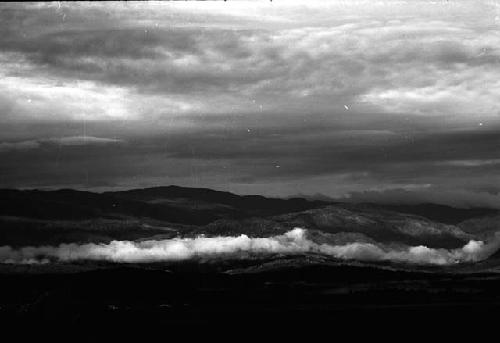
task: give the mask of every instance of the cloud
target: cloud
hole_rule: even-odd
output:
[[[11,186],[31,187],[80,185],[88,180],[82,170],[88,170],[91,184],[127,187],[173,184],[209,187],[241,193],[265,194],[271,196],[283,196],[300,193],[307,194],[321,193],[334,198],[353,191],[376,190],[425,185],[440,189],[436,194],[446,190],[467,189],[463,194],[494,191],[500,182],[495,164],[486,164],[474,167],[440,164],[445,161],[491,160],[496,158],[496,151],[490,147],[498,145],[500,135],[494,130],[462,130],[429,132],[428,126],[434,122],[417,122],[422,131],[418,133],[402,131],[398,121],[385,121],[383,116],[375,118],[372,127],[353,130],[342,122],[318,118],[299,126],[300,118],[289,118],[285,123],[277,116],[264,116],[229,118],[193,118],[193,128],[180,131],[170,131],[159,123],[147,134],[135,134],[138,124],[130,125],[95,122],[87,122],[87,137],[120,139],[124,142],[94,143],[92,138],[87,138],[87,151],[76,149],[64,149],[65,141],[52,135],[61,134],[74,142],[83,145],[82,123],[55,126],[56,130],[50,131],[47,123],[36,126],[24,125],[26,140],[31,142],[33,133],[53,138],[44,142],[43,138],[35,141],[41,144],[40,149],[4,150],[1,168],[3,172],[2,183]],[[482,197],[467,196],[472,207],[474,198],[479,201],[477,206],[484,205]],[[15,134],[15,128],[5,130],[2,134]],[[7,142],[17,142],[10,137]]]
[[[83,146],[92,145],[97,146],[102,145],[120,143],[124,141],[122,139],[108,138],[89,136],[69,136],[71,137],[52,138],[48,138],[36,140],[30,140],[15,142],[0,142],[0,152],[4,152],[21,151],[28,150],[37,149],[45,145],[72,146]]]
[[[488,159],[480,160],[476,159],[474,160],[455,160],[439,162],[440,165],[444,165],[462,167],[476,167],[500,164],[500,159]]]
[[[206,6],[202,4],[145,4],[129,6],[118,4],[65,6],[61,11],[51,6],[13,6],[5,14],[8,25],[1,28],[8,33],[0,41],[4,63],[3,87],[25,96],[26,90],[40,90],[40,97],[47,98],[55,91],[62,106],[75,106],[73,113],[83,112],[87,117],[118,117],[135,118],[153,114],[135,113],[137,109],[154,101],[156,106],[151,106],[156,115],[171,115],[179,111],[190,113],[233,113],[283,110],[289,113],[318,112],[349,109],[354,113],[369,110],[395,113],[426,114],[454,113],[462,116],[471,114],[497,115],[500,109],[495,96],[499,90],[499,38],[491,24],[493,18],[490,4],[465,3],[454,7],[433,3],[431,12],[423,6],[388,4],[394,16],[387,19],[387,6],[362,2],[350,5],[340,2],[330,4],[320,3],[311,4],[270,5],[266,3],[251,6],[244,4]],[[81,95],[49,85],[54,79]],[[76,79],[89,86],[86,92],[73,85]],[[78,99],[91,96],[98,100],[87,103]],[[101,97],[92,88],[102,89],[107,98]],[[165,108],[164,99],[171,101],[171,108]]]
[[[11,96],[1,101],[16,109],[9,120],[21,117],[76,119],[137,119],[175,116],[179,113],[211,114],[277,112],[301,114],[343,111],[347,108],[354,116],[365,111],[414,114],[454,114],[463,118],[472,113],[490,116],[498,114],[497,100],[500,56],[498,34],[491,27],[491,5],[466,2],[458,7],[435,3],[428,7],[396,2],[385,4],[362,2],[347,5],[343,2],[323,3],[311,4],[250,5],[245,3],[228,5],[180,4],[100,5],[86,4],[58,6],[5,5],[2,19],[6,24],[0,28],[5,33],[0,40],[2,63],[0,89]],[[23,102],[29,99],[34,102],[29,106]]]
[[[73,146],[86,145],[100,145],[114,143],[119,143],[123,141],[121,139],[107,138],[96,137],[90,136],[75,136],[71,137],[64,137],[57,139],[52,138],[44,142],[50,142],[57,143],[61,145]]]
[[[37,141],[28,140],[30,141],[12,142],[1,142],[0,145],[0,152],[10,151],[14,151],[31,149],[35,149],[40,147],[40,143]]]
[[[500,71],[498,7],[492,2],[445,2],[355,1],[263,3],[157,3],[3,4],[0,13],[0,123],[0,150],[3,158],[0,172],[2,185],[28,186],[82,184],[90,180],[99,184],[151,185],[163,182],[247,190],[251,192],[275,190],[276,195],[324,191],[331,196],[350,191],[414,184],[430,184],[452,189],[458,187],[495,188],[499,181],[494,164],[478,162],[498,159],[493,148],[498,146]],[[90,155],[80,151],[41,154],[39,147],[82,143],[81,139],[42,141],[48,137],[80,137],[84,120],[92,137],[122,137],[133,145],[109,144]],[[87,137],[86,144],[104,145]],[[91,169],[90,176],[79,171]]]
[[[264,238],[251,238],[245,235],[230,237],[212,237],[182,238],[154,241],[135,242],[131,241],[114,241],[108,244],[63,244],[56,247],[47,246],[41,247],[26,247],[18,249],[13,249],[7,246],[0,247],[0,263],[47,263],[51,261],[61,261],[68,262],[80,260],[99,260],[128,263],[146,262],[172,261],[203,258],[220,258],[229,257],[244,258],[250,255],[289,254],[317,253],[341,259],[369,261],[389,261],[406,263],[444,265],[467,262],[476,262],[484,259],[495,252],[500,246],[500,240],[496,239],[489,243],[485,243],[481,241],[471,241],[461,248],[451,250],[441,249],[433,249],[423,246],[393,248],[377,243],[361,243],[355,242],[342,245],[333,245],[326,243],[317,243],[308,238],[306,229],[296,228],[282,235]]]

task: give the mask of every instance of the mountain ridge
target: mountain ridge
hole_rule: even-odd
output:
[[[249,215],[255,214],[251,210],[262,210],[269,207],[265,214],[274,215],[331,205],[335,205],[345,208],[383,210],[419,215],[433,220],[449,224],[456,224],[462,221],[476,217],[493,216],[500,214],[500,210],[479,207],[466,209],[458,208],[446,205],[430,203],[420,203],[412,205],[405,204],[361,203],[341,202],[334,199],[328,200],[317,200],[300,197],[285,198],[267,197],[260,195],[240,195],[226,191],[222,191],[205,188],[184,187],[173,185],[141,188],[119,191],[94,192],[64,188],[55,190],[23,189],[23,190],[5,188],[0,190],[0,215],[5,214],[7,207],[6,200],[15,200],[17,196],[28,195],[32,198],[24,197],[23,200],[38,201],[44,200],[43,196],[58,204],[74,201],[81,206],[83,210],[90,210],[92,202],[102,199],[98,203],[102,209],[111,211],[119,205],[124,206],[123,211],[129,210],[129,206],[138,206],[132,213],[156,216],[150,211],[140,212],[146,202],[148,207],[158,210],[156,199],[178,200],[176,204],[167,202],[162,204],[161,208],[174,210],[180,213],[191,205],[206,203],[225,205],[235,209],[250,211]],[[95,216],[101,211],[94,211]],[[197,209],[198,212],[204,209]]]
[[[0,189],[0,245],[24,246],[29,245],[55,245],[63,243],[108,243],[112,240],[163,239],[177,236],[191,236],[201,234],[231,236],[243,234],[253,237],[264,237],[283,233],[296,227],[302,227],[310,231],[334,235],[331,239],[344,242],[356,237],[363,240],[385,240],[414,245],[440,246],[453,248],[461,246],[473,237],[488,238],[495,229],[500,212],[486,209],[461,210],[441,205],[422,205],[415,207],[390,207],[378,204],[360,204],[318,201],[296,198],[289,199],[269,198],[258,195],[241,195],[204,188],[191,188],[176,186],[166,186],[101,193],[68,189],[52,190],[28,190]],[[484,223],[488,224],[485,230],[477,229]],[[454,219],[454,213],[461,214]]]

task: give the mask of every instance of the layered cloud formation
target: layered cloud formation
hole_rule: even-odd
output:
[[[310,253],[322,254],[340,259],[367,261],[388,261],[417,264],[446,265],[465,262],[475,262],[485,259],[496,251],[500,246],[500,238],[488,243],[472,240],[461,248],[449,250],[443,249],[432,249],[424,246],[404,247],[392,247],[381,244],[355,242],[343,245],[332,245],[325,243],[317,243],[308,238],[306,229],[296,228],[284,234],[265,238],[251,238],[245,235],[234,237],[214,237],[180,238],[164,240],[152,240],[139,242],[129,241],[114,241],[108,244],[63,244],[56,247],[47,246],[43,247],[27,247],[16,249],[6,246],[0,248],[0,263],[22,264],[41,263],[48,263],[52,261],[68,262],[82,260],[96,260],[129,263],[175,261],[202,258],[245,258],[253,256],[263,256],[275,254],[283,254],[288,255]]]
[[[416,114],[440,114],[497,116],[500,110],[495,96],[500,90],[498,66],[499,59],[498,8],[494,3],[449,5],[419,1],[415,4],[392,1],[377,3],[365,1],[351,3],[323,2],[276,4],[240,2],[229,4],[125,4],[5,5],[2,12],[1,69],[2,104],[9,105],[1,119],[26,117],[44,120],[71,120],[84,118],[97,120],[176,116],[195,113],[212,114],[276,111],[299,114],[303,112],[368,111]]]
[[[36,187],[123,188],[169,184],[212,187],[243,193],[283,195],[324,193],[329,196],[341,196],[348,193],[425,187],[427,192],[462,189],[468,204],[478,197],[496,197],[499,191],[500,105],[497,98],[500,91],[500,8],[496,1],[363,1],[218,2],[17,4],[0,4],[0,180],[0,187]],[[79,137],[86,136],[98,138],[85,144],[42,144],[58,137]],[[100,144],[113,140],[125,141],[130,144]]]

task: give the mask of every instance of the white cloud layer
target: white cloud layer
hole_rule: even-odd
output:
[[[307,231],[300,228],[296,228],[284,234],[265,238],[251,238],[245,235],[234,237],[215,237],[179,238],[164,240],[152,240],[139,242],[127,241],[113,241],[108,244],[63,244],[58,246],[26,247],[15,249],[8,246],[0,247],[0,262],[15,264],[46,263],[53,261],[67,262],[81,260],[97,260],[126,263],[172,261],[200,258],[244,257],[250,255],[289,254],[316,253],[323,254],[341,259],[348,259],[367,261],[388,261],[418,264],[445,265],[466,262],[475,262],[485,259],[497,250],[500,245],[500,240],[496,239],[489,243],[472,240],[461,248],[449,250],[445,249],[434,249],[423,246],[392,248],[382,244],[362,243],[355,242],[343,245],[332,245],[324,243],[319,244],[308,238]]]

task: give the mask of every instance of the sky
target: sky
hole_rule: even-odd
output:
[[[463,207],[480,206],[500,207],[500,4],[496,1],[271,1],[68,3],[0,3],[0,188],[73,188],[98,191],[167,185],[206,187],[239,193],[286,197],[300,195],[338,198],[356,201],[433,202]]]

